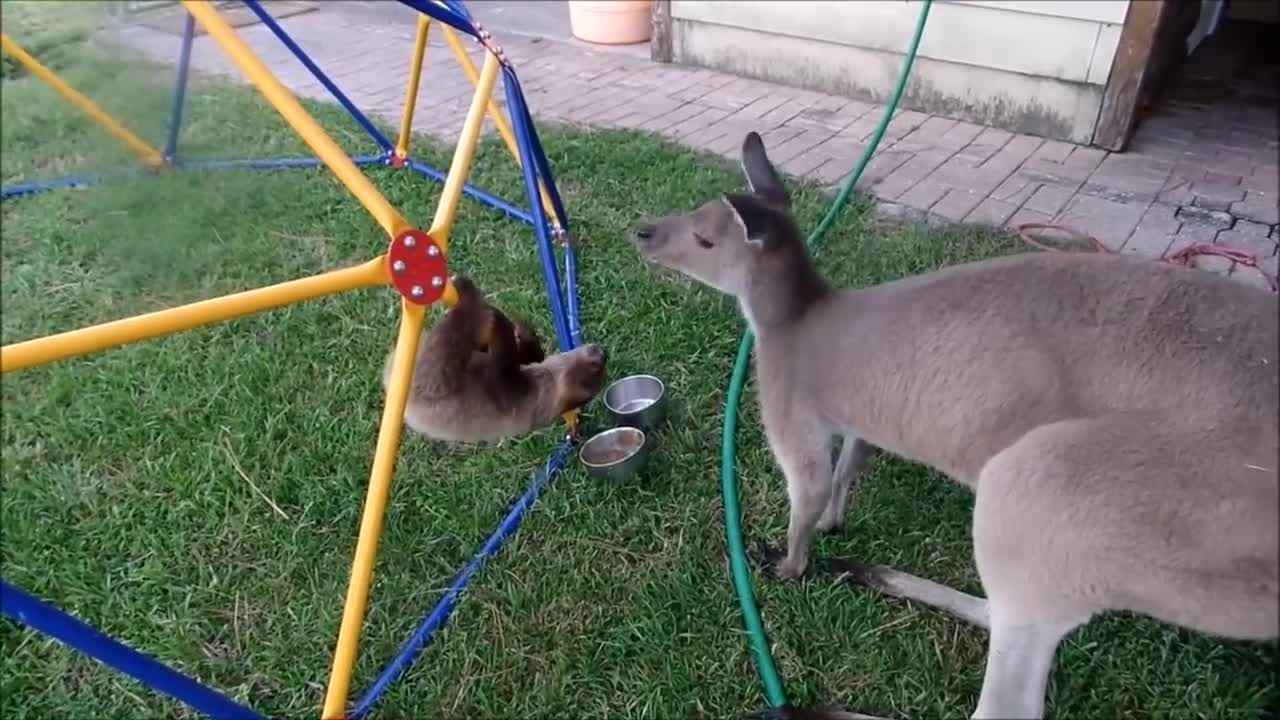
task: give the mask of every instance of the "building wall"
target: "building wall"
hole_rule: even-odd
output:
[[[1130,0],[935,0],[903,102],[903,107],[1079,143],[1090,141]],[[824,1],[820,0],[753,0],[734,2],[671,0],[673,60],[805,88],[882,101],[891,91],[920,11],[920,2],[897,0]]]

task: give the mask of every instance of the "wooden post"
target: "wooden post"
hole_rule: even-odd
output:
[[[1137,108],[1143,84],[1149,75],[1153,51],[1160,29],[1172,14],[1171,3],[1166,0],[1131,0],[1105,90],[1097,124],[1093,136],[1092,145],[1120,153],[1126,147],[1134,127]]]
[[[673,45],[670,0],[652,0],[651,7],[651,18],[652,28],[650,44],[651,58],[654,62],[669,63],[673,62]]]

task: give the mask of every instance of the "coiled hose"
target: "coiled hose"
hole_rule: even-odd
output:
[[[733,584],[740,606],[760,681],[768,704],[775,709],[786,704],[785,690],[775,665],[752,590],[742,534],[735,467],[737,413],[748,367],[753,337],[748,329],[743,334],[731,374],[724,414],[721,467],[722,492],[726,533]],[[846,178],[827,212],[806,242],[810,249],[825,235],[846,204],[856,183],[863,173],[886,130],[899,103],[916,56],[931,5],[931,0],[923,0],[915,30],[890,99],[865,151],[855,168]]]

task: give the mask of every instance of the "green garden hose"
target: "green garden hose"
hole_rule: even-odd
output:
[[[772,656],[751,586],[740,521],[740,511],[735,472],[736,432],[736,419],[742,391],[745,382],[753,337],[748,329],[741,339],[728,388],[722,436],[721,480],[727,542],[733,582],[751,645],[757,670],[768,704],[775,708],[786,705],[786,694]],[[886,130],[898,105],[914,62],[931,5],[931,0],[924,0],[915,29],[890,99],[865,151],[854,170],[848,175],[824,217],[808,239],[807,245],[811,248],[825,235],[847,202],[854,186],[863,173]]]

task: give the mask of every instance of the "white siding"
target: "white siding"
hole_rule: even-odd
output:
[[[1127,0],[947,0],[951,2],[983,6],[1017,12],[1091,21],[1100,23],[1123,24],[1129,5]]]
[[[992,0],[970,0],[966,2],[934,2],[919,51],[920,57],[1075,82],[1091,82],[1099,76],[1104,84],[1114,54],[1115,42],[1110,43],[1110,52],[1097,53],[1103,22],[1040,12],[1026,12],[1022,8],[1042,5],[1068,10],[1076,5],[1099,6],[1092,13],[1100,16],[1102,8],[1112,8],[1108,16],[1127,11],[1127,0],[1098,0],[1075,2],[996,2]],[[750,0],[734,2],[699,0],[673,0],[670,7],[673,19],[702,22],[797,37],[886,52],[901,52],[910,40],[920,9],[920,3],[900,0],[860,0],[856,2],[832,2],[828,0]],[[1112,37],[1118,41],[1119,24],[1115,24]],[[1078,7],[1075,14],[1089,14]]]
[[[1097,85],[1105,85],[1108,79],[1111,67],[1114,61],[1123,25],[1108,24],[1099,26],[1098,37],[1090,63],[1090,68],[1086,82]]]
[[[1063,139],[1086,140],[1091,137],[1103,88],[1109,76],[1130,0],[935,0],[919,49],[915,104],[923,109],[979,121],[980,117],[1004,127],[1041,125]],[[911,40],[921,7],[919,0],[740,0],[671,0],[675,59],[810,88],[883,97],[891,87],[902,52]],[[1025,113],[1027,122],[1016,120],[1017,113]]]

